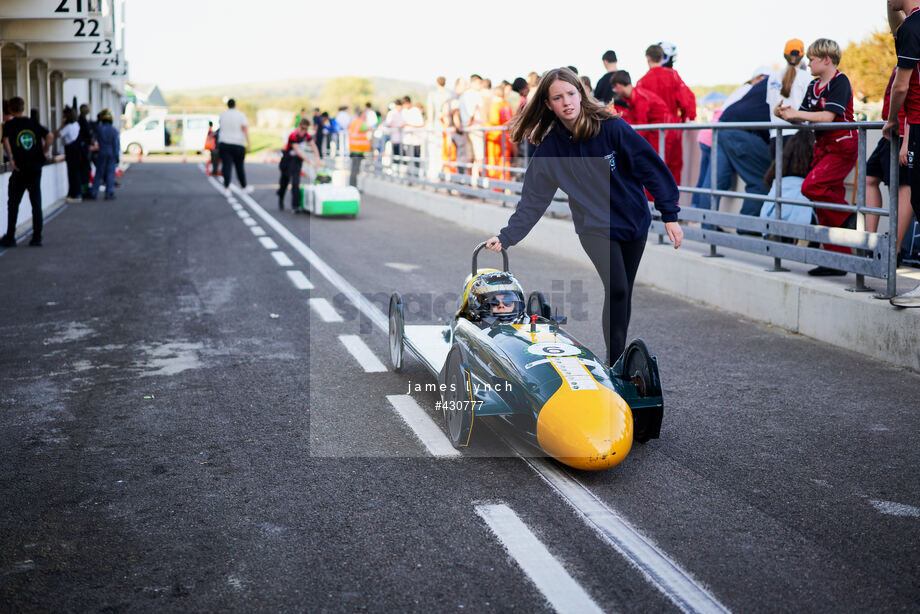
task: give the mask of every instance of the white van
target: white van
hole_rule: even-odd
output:
[[[203,152],[208,131],[208,121],[212,122],[214,131],[218,129],[218,116],[201,114],[167,114],[147,117],[132,128],[121,132],[120,137],[123,152],[132,155],[166,152]]]

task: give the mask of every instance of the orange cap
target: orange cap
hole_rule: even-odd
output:
[[[794,55],[803,56],[805,49],[803,41],[796,39],[792,39],[786,42],[784,50],[784,55]]]

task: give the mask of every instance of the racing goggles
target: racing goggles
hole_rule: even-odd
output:
[[[512,292],[501,292],[493,295],[486,300],[486,305],[491,308],[500,307],[514,306],[520,302],[519,296]]]

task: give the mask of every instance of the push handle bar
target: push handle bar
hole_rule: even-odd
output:
[[[477,263],[478,254],[485,247],[487,242],[481,242],[476,248],[473,253],[472,260],[472,275],[475,276],[478,270]],[[507,252],[503,247],[501,251],[503,259],[503,272],[509,272],[509,262]]]

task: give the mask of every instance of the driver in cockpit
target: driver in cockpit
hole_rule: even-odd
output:
[[[478,321],[481,325],[490,326],[496,323],[512,323],[520,320],[525,311],[523,290],[515,278],[509,272],[489,272],[481,274],[474,279],[470,287],[468,302],[468,315],[472,321]]]

